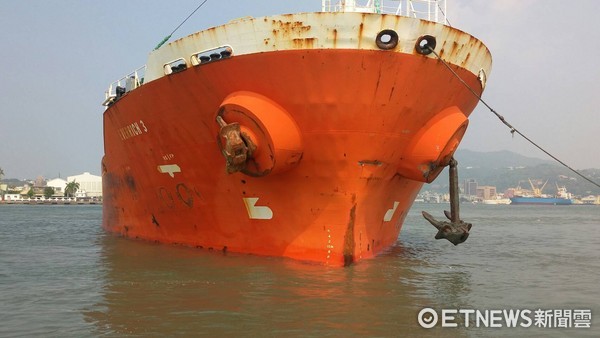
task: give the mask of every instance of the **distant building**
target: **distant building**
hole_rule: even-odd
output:
[[[448,202],[449,202],[450,198],[450,194],[440,194],[436,192],[427,191],[423,191],[423,192],[419,194],[415,200],[415,202],[437,203]]]
[[[32,184],[25,184],[23,188],[20,192],[20,195],[25,197],[26,196],[28,195],[31,190],[32,192],[32,194],[35,195],[35,190]]]
[[[45,186],[45,180],[43,176],[38,176],[34,182],[33,181],[33,186],[37,188],[40,188]]]
[[[496,199],[497,195],[496,188],[495,186],[481,186],[477,187],[477,195],[478,199],[485,200],[491,200]]]
[[[83,192],[88,197],[102,197],[102,177],[100,176],[93,175],[88,172],[84,172],[83,174],[79,175],[71,176],[67,177],[67,183],[75,181],[79,183],[78,196],[82,196]]]
[[[591,195],[581,199],[581,202],[584,204],[600,205],[600,195],[598,196]]]
[[[464,182],[464,190],[463,190],[465,195],[474,196],[478,195],[477,194],[477,191],[478,185],[475,179],[466,179]]]
[[[4,200],[7,201],[14,201],[22,199],[20,194],[7,194],[5,195],[4,196]]]
[[[61,178],[56,178],[51,180],[47,181],[46,186],[54,188],[55,192],[55,195],[64,195],[64,192],[66,187],[67,181]]]

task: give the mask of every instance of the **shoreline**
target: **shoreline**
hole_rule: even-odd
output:
[[[0,201],[0,205],[102,205],[102,201],[97,201],[99,200],[93,201],[37,201]]]

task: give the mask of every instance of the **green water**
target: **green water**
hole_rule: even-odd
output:
[[[0,336],[86,337],[91,336],[334,336],[338,337],[365,336],[396,337],[401,336],[599,336],[599,325],[593,316],[590,329],[508,328],[466,327],[459,317],[459,328],[420,328],[416,316],[422,308],[491,310],[500,309],[589,309],[595,317],[600,311],[600,206],[576,206],[551,207],[488,205],[461,205],[461,216],[475,225],[467,242],[456,247],[445,241],[434,241],[435,230],[419,214],[423,209],[441,219],[444,205],[416,204],[409,214],[397,244],[382,256],[344,268],[331,268],[284,259],[208,251],[122,239],[106,233],[101,229],[101,206],[34,206],[0,205]]]

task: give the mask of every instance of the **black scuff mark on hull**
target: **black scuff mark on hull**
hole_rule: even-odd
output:
[[[191,208],[193,207],[194,199],[192,194],[192,190],[187,187],[184,183],[181,183],[176,186],[176,190],[178,198],[188,207]]]
[[[125,181],[127,185],[132,192],[135,192],[136,190],[136,184],[134,178],[130,175],[126,175],[125,177]]]
[[[355,203],[350,211],[350,218],[344,237],[344,247],[343,251],[344,263],[344,267],[350,266],[354,261],[354,256],[355,244],[354,235],[355,219],[356,205]]]
[[[160,225],[156,218],[154,214],[152,214],[152,223],[156,225],[156,227],[160,227]]]

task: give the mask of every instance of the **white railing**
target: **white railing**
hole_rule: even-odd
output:
[[[373,13],[390,14],[406,16],[417,18],[440,23],[447,24],[446,12],[447,14],[446,0],[362,0],[322,0],[322,12],[350,12]]]
[[[75,197],[48,197],[50,198],[42,197],[28,197],[16,196],[13,194],[8,194],[6,195],[5,196],[5,201],[20,202],[76,202],[78,199]]]
[[[104,106],[107,106],[114,102],[117,97],[138,87],[143,85],[146,68],[146,64],[131,73],[118,80],[111,83],[105,93],[105,100],[103,103]]]

